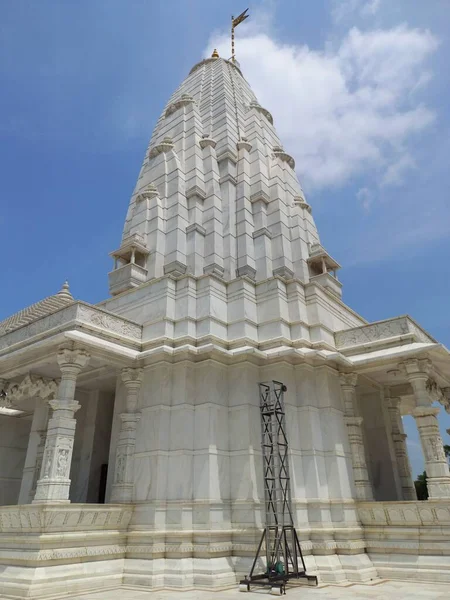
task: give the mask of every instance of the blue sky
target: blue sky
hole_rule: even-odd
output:
[[[126,209],[153,126],[168,98],[194,64],[216,45],[227,54],[229,18],[250,5],[251,18],[237,30],[237,57],[260,102],[271,111],[286,149],[293,154],[324,245],[343,266],[339,276],[344,285],[344,300],[370,321],[408,313],[443,344],[450,346],[449,296],[450,230],[450,115],[449,55],[450,7],[447,0],[340,0],[249,2],[202,0],[159,2],[147,0],[3,0],[0,5],[0,166],[2,197],[0,209],[3,255],[2,271],[4,286],[0,306],[0,319],[58,290],[67,277],[75,297],[94,303],[107,297],[107,273],[112,266],[108,253],[119,245]],[[409,422],[410,453],[415,473],[423,468],[417,434]],[[442,415],[443,438],[448,440],[449,415]]]

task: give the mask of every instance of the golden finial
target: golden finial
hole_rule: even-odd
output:
[[[218,49],[214,49],[214,50],[211,56],[213,58],[219,58],[219,54],[217,50]]]

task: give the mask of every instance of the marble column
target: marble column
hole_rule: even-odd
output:
[[[416,407],[412,412],[418,428],[425,461],[425,470],[427,474],[427,481],[429,498],[450,498],[450,475],[448,463],[444,452],[443,443],[440,433],[437,416],[440,411],[440,407],[433,407],[428,386],[431,363],[428,359],[411,359],[402,363],[408,379],[413,389],[416,403]]]
[[[140,414],[137,410],[138,398],[143,376],[143,369],[139,368],[124,368],[121,372],[121,377],[126,389],[125,412],[120,414],[121,426],[117,445],[114,478],[111,495],[111,503],[124,503],[131,502],[133,498],[134,486],[133,471],[137,424],[140,418]]]
[[[399,407],[401,400],[400,398],[394,398],[386,397],[385,400],[387,407],[391,428],[391,432],[400,480],[401,485],[402,499],[407,501],[412,500],[417,500],[417,497],[413,480],[412,473],[407,450],[406,440],[407,436],[404,432]]]
[[[79,403],[74,399],[75,393],[77,376],[86,365],[90,357],[87,351],[70,346],[60,348],[57,355],[57,359],[61,372],[61,378],[56,399],[48,401],[53,411],[48,423],[43,460],[41,469],[40,478],[37,483],[36,492],[33,503],[69,503],[70,472],[76,424],[75,413],[80,407]]]
[[[35,406],[27,450],[20,491],[18,504],[27,504],[31,502],[34,497],[42,463],[46,437],[48,416],[49,409],[47,401],[37,398]]]
[[[357,373],[352,373],[347,374],[340,373],[340,381],[344,405],[345,419],[352,457],[353,471],[357,500],[373,500],[373,496],[372,487],[369,478],[366,460],[363,437],[363,418],[356,415],[356,391]]]

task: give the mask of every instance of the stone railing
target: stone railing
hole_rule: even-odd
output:
[[[86,329],[109,336],[127,339],[131,342],[141,342],[142,327],[133,322],[83,302],[78,302],[59,310],[0,337],[0,352],[22,342],[28,343],[33,338],[44,337],[57,331],[64,331],[75,327],[79,329]]]
[[[409,336],[412,341],[426,343],[437,343],[434,339],[417,325],[410,317],[406,316],[390,319],[337,332],[334,334],[336,346],[339,349],[352,348],[350,347],[385,341],[394,338]]]
[[[425,502],[421,501],[393,502],[358,502],[358,515],[362,525],[365,527],[383,527],[396,526],[396,527],[445,525],[450,527],[450,502],[447,500],[430,500]]]
[[[21,534],[31,532],[38,532],[42,533],[80,531],[107,530],[122,531],[126,532],[131,519],[133,508],[127,505],[91,505],[87,504],[51,505],[32,504],[0,507],[0,536],[7,534]]]
[[[129,505],[95,505],[91,504],[49,505],[34,504],[0,507],[0,590],[7,598],[45,598],[85,592],[99,588],[103,590],[120,586],[123,575],[123,560],[126,554],[127,531],[132,515],[133,507]],[[45,567],[45,576],[41,575]]]
[[[412,578],[416,580],[450,582],[450,502],[446,500],[427,500],[429,501],[390,502],[358,502],[358,515],[364,530],[366,550],[380,577],[385,578],[407,579]]]

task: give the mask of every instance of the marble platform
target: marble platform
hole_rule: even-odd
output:
[[[331,600],[396,600],[406,598],[421,600],[443,600],[449,598],[449,589],[447,584],[431,584],[404,582],[390,582],[379,582],[375,585],[347,585],[333,586],[329,585],[316,588],[309,588],[289,589],[287,595],[288,600],[320,600],[324,599]],[[220,600],[256,600],[265,597],[273,597],[265,591],[257,591],[244,594],[235,589],[217,592],[201,591],[185,591],[181,592],[170,590],[150,592],[125,587],[117,590],[78,596],[71,596],[66,600]]]

